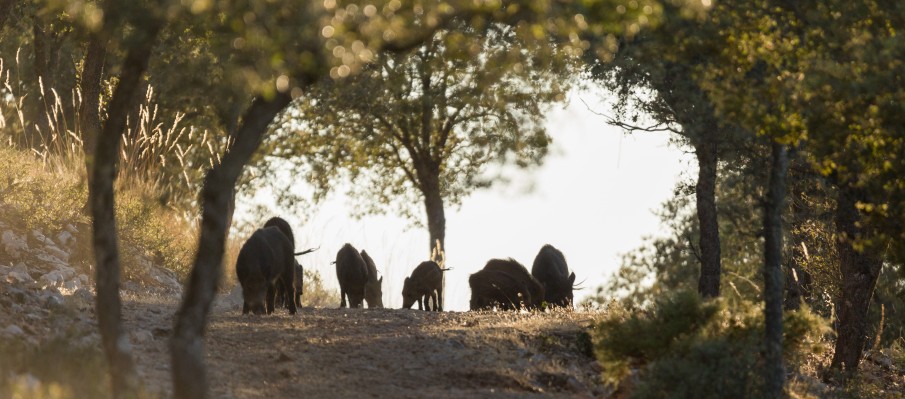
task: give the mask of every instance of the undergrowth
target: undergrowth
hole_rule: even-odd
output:
[[[615,306],[594,329],[595,352],[604,370],[604,378],[609,384],[627,389],[631,398],[764,398],[762,372],[765,368],[763,352],[764,319],[762,309],[757,303],[744,302],[730,306],[722,299],[704,301],[695,292],[683,291],[657,301],[648,311],[631,311]],[[829,330],[825,321],[807,310],[784,313],[784,358],[788,370],[794,370],[803,357],[823,350],[822,337]]]

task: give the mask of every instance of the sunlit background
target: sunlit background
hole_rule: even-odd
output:
[[[448,268],[445,297],[447,310],[467,310],[470,293],[467,279],[490,259],[511,257],[529,268],[542,245],[549,243],[562,251],[584,289],[576,292],[576,303],[594,292],[618,266],[622,254],[641,245],[643,237],[658,234],[660,221],[653,211],[671,196],[682,173],[696,173],[692,155],[671,143],[668,133],[634,133],[626,136],[621,129],[607,125],[602,115],[609,111],[598,91],[572,92],[567,105],[554,106],[548,115],[547,128],[553,140],[552,151],[541,167],[527,170],[507,169],[501,172],[512,181],[478,191],[465,199],[460,209],[447,208],[446,252]],[[264,205],[293,224],[298,248],[321,247],[318,251],[298,258],[305,267],[319,271],[328,287],[338,288],[333,261],[337,250],[346,242],[369,252],[384,277],[383,290],[385,307],[401,307],[402,282],[419,262],[429,259],[428,234],[425,228],[413,227],[409,221],[393,216],[371,216],[358,220],[350,217],[352,205],[348,197],[334,193],[314,211],[306,213],[304,209],[281,209],[273,203],[273,189],[265,187],[256,191],[253,199],[242,201],[237,210],[237,218],[249,218],[251,207]]]

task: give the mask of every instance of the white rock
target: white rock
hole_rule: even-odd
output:
[[[62,295],[71,295],[83,287],[79,280],[73,279],[74,280],[69,280],[64,283],[59,289]]]
[[[76,290],[72,295],[68,296],[68,301],[73,304],[80,310],[84,310],[92,308],[95,304],[94,301],[94,297],[87,289],[84,288]]]
[[[154,339],[153,334],[149,331],[144,330],[140,330],[133,333],[133,341],[136,343],[142,343],[150,341]]]
[[[79,277],[74,277],[77,275],[76,270],[67,264],[59,264],[57,265],[56,266],[56,270],[59,271],[69,278],[77,278]]]
[[[27,265],[23,262],[20,262],[15,265],[12,270],[15,271],[28,274],[28,269]]]
[[[21,272],[17,271],[13,271],[7,274],[6,281],[10,283],[20,283],[33,282],[31,276],[26,273]]]
[[[45,291],[45,293],[41,295],[41,300],[45,306],[50,307],[56,307],[64,305],[64,299],[60,293],[53,291]]]
[[[43,243],[47,241],[47,239],[45,235],[40,231],[36,229],[32,231],[32,236],[38,241]]]
[[[70,232],[72,234],[76,234],[78,233],[78,229],[73,225],[71,224],[67,224],[65,227],[66,231]]]
[[[57,287],[62,286],[65,281],[65,279],[62,274],[58,271],[52,271],[41,276],[39,280],[41,283],[45,284],[45,287]]]
[[[79,274],[77,278],[80,283],[85,286],[87,286],[89,283],[89,278],[87,275],[83,274]]]
[[[172,290],[177,291],[181,290],[182,287],[178,280],[168,275],[160,273],[152,273],[154,279],[159,283]]]
[[[68,262],[70,256],[68,252],[64,251],[57,247],[53,245],[47,245],[44,249],[47,253],[59,260],[63,262]]]
[[[65,247],[71,247],[75,242],[75,238],[71,232],[65,230],[56,236],[56,242]]]
[[[3,331],[6,335],[11,336],[20,336],[24,334],[24,331],[19,327],[15,325],[10,325],[3,330]]]
[[[9,230],[3,232],[0,242],[7,254],[17,259],[22,256],[22,252],[28,250],[28,246],[24,237],[19,236],[15,233]]]
[[[68,267],[68,264],[62,260],[50,254],[45,251],[37,252],[36,258],[41,261],[41,263],[51,266],[56,269],[63,267]]]

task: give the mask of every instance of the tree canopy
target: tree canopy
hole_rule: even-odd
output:
[[[319,199],[338,187],[348,187],[348,193],[357,200],[360,214],[391,212],[429,226],[432,244],[437,240],[443,241],[443,226],[435,224],[446,206],[457,206],[473,189],[489,186],[493,181],[488,173],[491,166],[512,163],[522,167],[539,164],[547,152],[550,138],[543,124],[545,111],[550,104],[563,98],[571,84],[574,58],[548,40],[526,39],[517,29],[503,25],[491,25],[482,29],[461,28],[439,32],[425,44],[410,52],[380,55],[356,76],[317,86],[301,99],[297,111],[288,114],[287,129],[271,142],[275,153],[290,159],[316,188],[315,197]],[[425,204],[425,213],[420,213],[417,204]]]

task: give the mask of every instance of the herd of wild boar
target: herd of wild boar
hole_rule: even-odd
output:
[[[488,310],[496,308],[502,310],[541,310],[545,307],[572,307],[575,274],[569,272],[564,255],[552,245],[544,245],[534,260],[531,271],[513,259],[491,259],[484,267],[469,277],[471,291],[470,310]],[[294,257],[311,251],[295,252],[293,232],[288,222],[278,217],[273,217],[251,235],[241,248],[236,263],[236,272],[243,294],[243,313],[271,314],[277,305],[287,308],[294,315],[300,306],[303,283],[303,268]],[[340,307],[362,307],[365,301],[370,308],[382,308],[382,277],[378,278],[377,266],[365,250],[359,251],[347,242],[337,253],[335,263],[341,298]],[[426,261],[419,264],[405,280],[402,288],[403,308],[410,308],[417,301],[419,310],[442,311],[443,293],[442,285],[444,269],[434,261]]]

